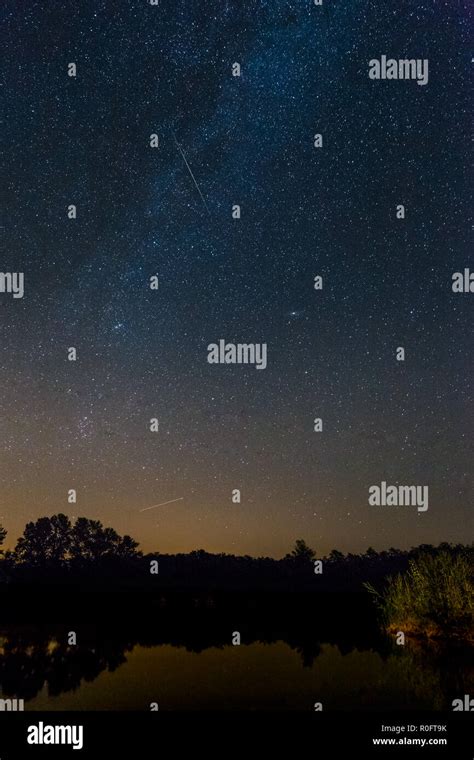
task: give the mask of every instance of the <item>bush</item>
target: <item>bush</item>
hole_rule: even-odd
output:
[[[474,593],[472,560],[468,556],[454,555],[448,552],[442,552],[434,556],[426,554],[410,560],[408,571],[404,574],[389,579],[388,586],[381,595],[368,585],[368,590],[376,594],[386,627],[390,630],[396,629],[409,633],[429,636],[457,635],[472,639],[474,627]]]

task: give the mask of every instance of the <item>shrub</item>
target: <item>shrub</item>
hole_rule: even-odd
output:
[[[389,579],[385,590],[381,595],[366,583],[367,589],[376,595],[386,626],[389,630],[396,628],[408,633],[421,634],[428,636],[455,635],[471,638],[474,633],[474,592],[472,560],[466,555],[454,555],[448,552],[442,552],[434,556],[429,554],[420,555],[417,559],[410,560],[408,571],[404,574]]]

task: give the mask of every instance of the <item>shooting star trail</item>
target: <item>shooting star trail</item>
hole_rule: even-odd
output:
[[[183,150],[177,140],[176,136],[174,132],[172,132],[175,143],[183,159],[192,179],[197,190],[205,207],[208,214],[210,215],[210,211],[205,199],[200,189],[185,155]]]
[[[184,497],[179,497],[179,498],[167,501],[166,501],[162,503],[138,510],[141,512],[149,510],[158,507],[162,506],[179,501],[184,499]]]

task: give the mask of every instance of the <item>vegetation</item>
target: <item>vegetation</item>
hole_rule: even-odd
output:
[[[380,594],[369,584],[365,584],[369,591],[376,595],[386,628],[392,632],[400,630],[406,634],[431,638],[450,636],[457,636],[470,639],[474,638],[474,582],[472,549],[457,554],[447,551],[442,551],[437,554],[427,553],[421,554],[418,558],[410,560],[407,572],[389,579],[386,589]]]
[[[7,534],[7,532],[0,524],[0,547],[1,547],[4,541]],[[0,548],[0,554],[3,554],[3,552]]]
[[[13,556],[16,563],[42,567],[50,564],[59,565],[63,564],[78,565],[98,562],[105,559],[128,559],[141,555],[137,551],[138,543],[129,536],[120,537],[113,528],[104,528],[101,522],[81,517],[72,525],[68,517],[62,513],[51,517],[43,517],[26,525],[23,535],[18,540]]]
[[[303,539],[297,539],[294,548],[290,554],[285,555],[285,560],[290,561],[303,567],[304,566],[312,562],[316,555],[315,551],[309,547]]]
[[[27,523],[13,551],[1,552],[6,532],[0,525],[0,587],[4,590],[36,589],[42,585],[109,591],[123,589],[163,591],[213,591],[340,592],[365,592],[368,587],[377,594],[377,600],[384,614],[386,627],[397,627],[406,632],[424,631],[431,635],[441,631],[462,632],[472,626],[473,606],[472,567],[474,548],[444,543],[436,547],[425,545],[408,550],[391,549],[378,552],[371,547],[363,554],[344,554],[335,548],[326,556],[317,555],[323,564],[323,573],[314,573],[315,551],[302,539],[297,540],[292,551],[281,558],[242,556],[224,553],[211,554],[200,548],[189,553],[163,554],[157,551],[144,555],[133,538],[119,535],[112,527],[104,527],[100,521],[79,517],[73,523],[64,513]],[[152,573],[151,568],[158,561],[159,573]]]

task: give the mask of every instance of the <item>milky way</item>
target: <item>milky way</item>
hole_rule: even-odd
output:
[[[280,556],[301,536],[320,553],[335,548],[353,551],[472,539],[471,427],[472,294],[453,294],[450,277],[473,263],[469,253],[468,82],[472,72],[466,3],[327,1],[320,8],[311,2],[178,0],[152,6],[144,0],[21,3],[5,0],[2,6],[4,147],[1,271],[25,273],[25,297],[0,294],[0,515],[11,547],[27,520],[58,512],[97,518],[136,537],[145,549],[180,552],[194,549]],[[429,511],[369,506],[368,487],[382,481],[430,485]],[[268,366],[259,373],[253,366],[208,364],[207,346],[220,340],[268,345]],[[429,83],[421,88],[415,81],[371,81],[368,60],[382,57],[429,59]],[[67,503],[68,489],[77,489],[77,504]],[[241,489],[241,504],[232,503],[232,489]],[[77,219],[68,219],[68,205],[77,205]],[[405,205],[406,219],[396,219],[397,205]],[[406,348],[405,362],[395,360],[399,346]],[[159,419],[159,432],[149,432],[151,418]],[[314,432],[314,418],[323,419],[323,432]],[[77,362],[66,359],[71,346],[77,349]],[[323,290],[314,290],[314,277],[323,277]],[[67,76],[70,62],[76,62],[77,76]],[[323,146],[315,149],[314,134],[322,134]],[[150,148],[151,134],[158,135],[159,148]],[[237,61],[242,76],[231,75]],[[157,274],[158,290],[148,287]],[[237,203],[242,218],[231,215]]]

